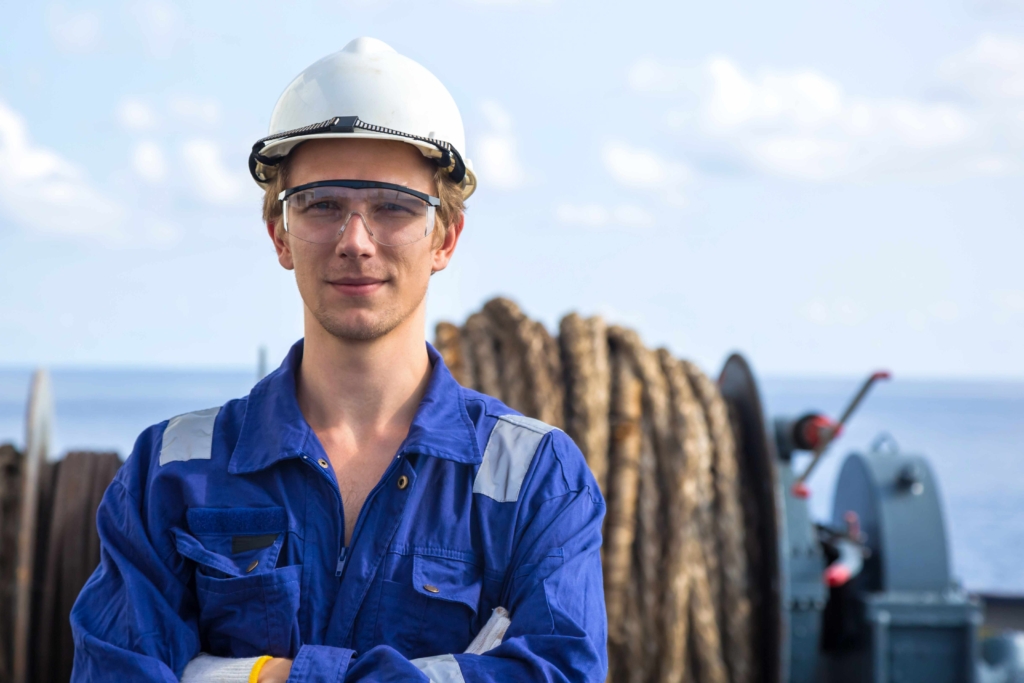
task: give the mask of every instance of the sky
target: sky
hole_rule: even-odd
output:
[[[466,229],[450,269],[432,278],[427,327],[441,320],[460,322],[493,295],[507,295],[552,328],[572,309],[636,328],[649,345],[664,345],[715,373],[731,350],[743,351],[760,373],[778,375],[856,374],[886,367],[899,376],[1024,378],[1024,0],[865,0],[855,3],[785,0],[774,3],[528,0],[166,2],[161,0],[36,3],[0,2],[0,366],[254,367],[260,345],[275,363],[301,334],[301,306],[292,275],[279,267],[259,217],[260,191],[247,175],[246,159],[252,143],[265,134],[276,98],[303,68],[359,36],[374,36],[423,64],[446,84],[461,109],[480,189],[469,201]]]

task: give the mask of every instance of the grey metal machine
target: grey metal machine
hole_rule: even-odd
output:
[[[766,422],[754,375],[745,360],[736,354],[727,361],[719,381],[723,394],[730,403],[742,443],[741,455],[756,478],[749,490],[763,514],[752,531],[758,536],[766,570],[754,578],[767,601],[759,628],[770,664],[767,680],[773,683],[809,683],[823,681],[842,683],[973,683],[985,669],[979,663],[978,628],[982,621],[982,607],[951,576],[949,549],[936,479],[925,457],[903,453],[883,439],[869,452],[847,456],[836,485],[832,520],[826,524],[815,523],[810,516],[806,479],[874,383],[889,376],[878,372],[866,381],[838,422],[816,413]],[[793,469],[795,453],[810,452],[810,465],[798,473]]]

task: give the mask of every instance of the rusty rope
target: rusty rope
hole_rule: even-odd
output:
[[[436,345],[456,378],[465,385],[496,397],[519,411],[565,429],[580,447],[607,501],[603,552],[606,604],[609,622],[609,680],[633,683],[757,683],[752,611],[758,607],[750,594],[749,578],[758,561],[746,532],[752,514],[741,498],[745,482],[737,456],[737,437],[727,406],[716,386],[694,364],[673,357],[668,351],[647,349],[636,332],[572,313],[561,320],[557,338],[505,298],[491,300],[460,327],[445,322],[437,326]]]

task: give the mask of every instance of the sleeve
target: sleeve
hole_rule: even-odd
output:
[[[100,564],[85,585],[72,609],[71,618],[75,649],[72,682],[148,680],[177,683],[187,664],[199,651],[196,599],[185,581],[166,565],[147,530],[146,517],[139,500],[142,496],[132,490],[143,488],[135,482],[146,480],[139,470],[140,453],[145,451],[146,438],[140,438],[135,450],[105,493],[97,513],[97,526],[101,545]]]
[[[378,646],[346,662],[352,651],[323,648],[324,654],[303,648],[296,659],[289,682],[380,683],[416,681],[438,683],[505,683],[512,681],[604,683],[607,675],[607,628],[600,554],[604,501],[578,449],[567,436],[557,431],[547,443],[547,458],[534,458],[546,464],[529,477],[518,516],[520,520],[506,592],[511,621],[501,645],[483,654],[448,654],[409,661],[391,647]],[[335,657],[331,665],[319,660],[321,655]]]

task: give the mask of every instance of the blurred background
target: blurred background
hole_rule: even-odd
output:
[[[493,0],[202,3],[132,2],[0,3],[0,442],[20,443],[31,368],[51,367],[57,404],[55,453],[71,448],[113,449],[127,456],[136,435],[149,424],[246,393],[256,378],[257,350],[264,346],[272,369],[301,334],[301,304],[289,273],[279,268],[259,217],[260,193],[245,169],[249,147],[265,133],[275,99],[297,72],[361,34],[379,38],[426,66],[448,86],[463,112],[470,156],[481,179],[454,264],[432,281],[427,322],[460,321],[494,295],[505,294],[552,327],[571,309],[637,328],[648,346],[664,345],[715,375],[729,351],[742,350],[763,379],[769,412],[839,411],[864,372],[887,367],[896,378],[874,392],[834,449],[863,449],[884,429],[907,451],[927,454],[940,477],[957,572],[971,589],[1024,592],[1024,275],[1024,4],[1020,0],[704,3]],[[827,517],[837,453],[815,473],[812,510]]]

